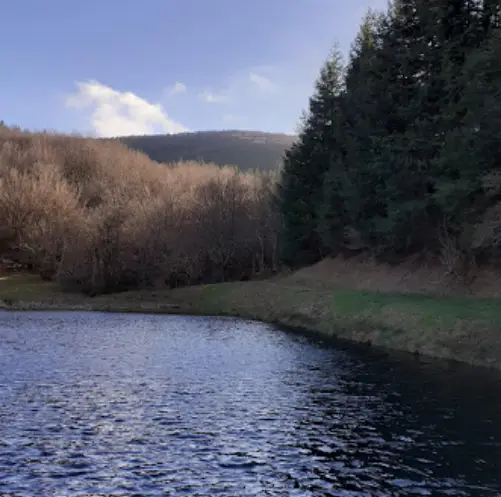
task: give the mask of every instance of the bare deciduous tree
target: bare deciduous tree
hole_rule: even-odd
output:
[[[40,272],[44,278],[56,279],[65,286],[94,294],[136,287],[163,285],[174,286],[249,277],[277,268],[277,215],[272,203],[276,179],[268,174],[240,173],[235,169],[195,163],[159,164],[115,141],[102,141],[48,134],[33,134],[8,130],[0,131],[0,223],[3,233],[1,250],[22,264]]]

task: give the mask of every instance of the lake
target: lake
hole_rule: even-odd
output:
[[[259,323],[227,319],[148,315],[48,312],[0,312],[0,496],[107,496],[404,496],[408,495],[467,496],[501,496],[501,374],[452,363],[414,358],[410,355],[385,353],[367,347],[320,343]]]

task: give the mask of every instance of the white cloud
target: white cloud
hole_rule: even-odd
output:
[[[280,87],[274,83],[268,74],[276,72],[276,68],[272,66],[258,66],[242,71],[235,72],[218,91],[214,91],[207,89],[199,93],[199,97],[207,103],[224,103],[228,102],[235,103],[240,102],[250,97],[257,97],[269,93],[276,93]]]
[[[187,92],[187,88],[186,85],[181,82],[177,82],[171,87],[167,88],[166,92],[169,97],[171,97],[177,94],[182,94]]]
[[[233,121],[235,118],[235,116],[231,114],[224,114],[222,117],[223,121],[228,122]]]
[[[223,103],[228,101],[228,96],[223,94],[224,93],[214,93],[208,90],[204,90],[203,92],[199,94],[200,98],[201,98],[208,103]]]
[[[266,92],[273,92],[278,89],[277,85],[271,81],[268,77],[262,75],[255,72],[250,72],[249,77],[250,81],[260,90]]]
[[[91,108],[91,125],[98,136],[105,137],[162,133],[172,134],[187,131],[185,127],[173,120],[169,119],[162,105],[151,103],[131,92],[121,92],[93,80],[85,82],[77,82],[78,91],[66,98],[65,107],[79,109]]]

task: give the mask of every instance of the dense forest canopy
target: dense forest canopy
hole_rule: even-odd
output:
[[[335,47],[322,68],[297,140],[286,154],[280,190],[280,205],[283,216],[282,239],[282,257],[290,265],[303,265],[345,250],[369,251],[379,257],[394,258],[415,253],[438,254],[444,263],[452,266],[497,257],[501,238],[501,125],[501,2],[493,0],[395,0],[384,13],[369,12],[364,18],[346,62]]]
[[[145,154],[131,150],[119,141],[87,139],[46,133],[29,133],[7,128],[0,130],[0,272],[5,263],[37,272],[45,279],[56,281],[65,288],[78,290],[92,294],[152,286],[174,286],[249,278],[276,271],[278,248],[278,215],[273,203],[277,181],[274,172],[242,172],[235,168],[187,162],[171,165],[154,162]]]

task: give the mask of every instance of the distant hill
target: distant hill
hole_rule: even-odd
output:
[[[270,170],[279,166],[284,152],[293,142],[296,136],[250,131],[205,131],[170,135],[130,136],[117,138],[131,148],[145,153],[155,161],[170,163],[184,160],[210,162],[220,165],[236,165],[242,170],[258,169],[263,170]]]

